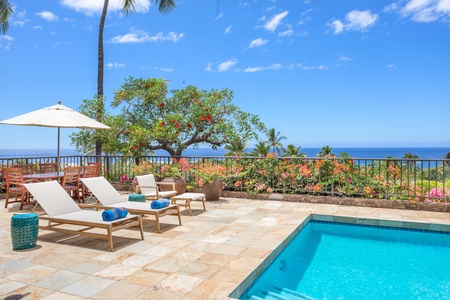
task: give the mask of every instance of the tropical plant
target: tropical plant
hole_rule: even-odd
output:
[[[307,157],[307,155],[305,152],[301,152],[300,154],[301,148],[301,146],[297,147],[296,147],[292,144],[288,144],[283,154],[284,157]]]
[[[5,35],[9,27],[8,18],[12,15],[13,11],[13,7],[9,0],[0,0],[0,19],[1,31],[3,35]]]
[[[232,102],[233,92],[228,89],[214,90],[202,90],[194,86],[188,86],[182,89],[168,91],[167,80],[161,78],[137,79],[130,77],[115,93],[115,98],[112,107],[122,107],[122,113],[116,117],[119,121],[115,121],[120,127],[111,126],[117,140],[123,141],[121,152],[126,153],[132,153],[152,152],[156,150],[164,150],[174,157],[182,156],[183,151],[190,146],[197,147],[201,144],[207,144],[216,149],[224,144],[228,144],[238,139],[247,140],[257,137],[257,131],[263,131],[265,127],[258,117],[242,111]]]
[[[184,158],[177,160],[178,159],[173,159],[172,163],[168,164],[165,164],[161,165],[160,170],[160,177],[161,179],[168,178],[172,178],[176,179],[178,178],[182,178],[183,176],[182,174],[188,171],[189,171],[190,167],[185,158]]]
[[[103,104],[104,100],[103,86],[104,74],[104,55],[103,38],[104,26],[109,4],[109,0],[104,0],[103,8],[99,26],[98,45],[98,65],[97,88],[97,97]],[[159,12],[163,13],[167,13],[175,7],[175,0],[151,0],[152,3],[158,4],[158,8]],[[130,12],[135,10],[135,4],[138,0],[124,0],[122,10],[127,16]],[[96,140],[96,146],[95,155],[102,155],[102,149],[103,145],[102,140],[100,138]],[[104,118],[103,115],[104,111],[100,107],[95,111],[96,121],[102,122]],[[2,2],[7,0],[1,0]]]
[[[317,154],[317,157],[334,156],[334,153],[332,152],[332,148],[327,145],[323,147],[322,147],[321,151]]]
[[[132,171],[134,175],[139,175],[156,174],[157,172],[157,164],[150,163],[149,161],[142,161],[142,162],[132,168]]]
[[[226,167],[220,164],[216,164],[210,161],[204,163],[199,163],[193,166],[193,171],[196,176],[198,180],[198,184],[201,188],[205,184],[211,184],[218,179],[222,180],[226,178]]]
[[[410,171],[415,167],[417,166],[417,162],[412,160],[416,160],[420,157],[418,155],[414,155],[411,153],[405,153],[403,157],[403,158],[409,160],[405,162],[405,164]]]
[[[259,141],[258,144],[255,145],[255,147],[251,153],[250,152],[251,156],[266,157],[269,153],[270,146],[268,145],[266,145],[266,143],[262,141]]]
[[[450,168],[450,153],[449,151],[444,157],[444,159],[449,160],[449,161],[445,162],[446,166]]]
[[[268,141],[267,139],[266,144],[272,147],[272,152],[275,152],[279,154],[277,155],[281,155],[281,152],[284,151],[284,148],[281,142],[281,141],[286,139],[286,137],[285,136],[281,136],[281,133],[280,132],[276,132],[275,128],[271,128],[267,131],[267,135]]]
[[[228,152],[225,153],[224,156],[244,156],[247,149],[247,141],[239,138],[236,138],[236,140],[230,142],[229,144],[225,145],[224,149],[228,151]]]

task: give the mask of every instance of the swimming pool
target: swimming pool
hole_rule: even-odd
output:
[[[288,245],[239,299],[409,299],[450,299],[450,234],[445,232],[350,224],[311,220],[307,223],[301,231]]]

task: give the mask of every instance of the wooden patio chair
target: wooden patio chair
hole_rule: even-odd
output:
[[[35,174],[36,172],[36,166],[33,164],[17,164],[12,167],[19,168],[23,169],[22,170],[22,174]]]
[[[30,195],[23,185],[26,183],[37,182],[39,180],[24,180],[22,168],[11,167],[13,168],[4,168],[4,173],[6,180],[6,195],[5,208],[7,208],[8,204],[13,203],[20,203],[20,209],[21,211],[24,205],[34,205],[36,201],[31,201]],[[14,196],[14,200],[8,199],[12,196]]]
[[[94,177],[97,177],[101,175],[102,167],[102,163],[100,162],[88,162],[88,164],[86,165],[91,166],[96,166],[97,168],[97,175]]]
[[[51,173],[58,172],[57,163],[40,163],[39,166],[39,172],[42,173]]]
[[[156,182],[155,178],[153,174],[149,174],[147,175],[143,175],[135,177],[138,183],[136,190],[140,190],[141,193],[145,195],[146,199],[150,199],[168,198],[177,195],[177,191],[176,191],[174,182]],[[171,186],[173,189],[166,191],[160,191],[159,186],[162,185]]]
[[[81,168],[80,166],[77,166],[73,167],[65,167],[64,170],[64,175],[61,182],[61,185],[67,192],[72,198],[80,203],[83,201],[83,197],[81,196],[80,189],[80,180]]]
[[[113,245],[112,232],[122,229],[133,227],[138,227],[140,232],[141,239],[144,239],[142,220],[139,215],[128,215],[124,218],[111,221],[103,221],[102,215],[103,211],[83,210],[74,202],[57,181],[47,181],[49,182],[32,183],[23,185],[32,194],[47,215],[39,215],[39,219],[48,221],[48,226],[39,226],[40,229],[54,231],[72,235],[83,235],[91,237],[108,239],[110,251],[114,251]],[[101,234],[98,229],[104,229],[107,233]],[[130,234],[136,233],[136,230],[131,230]],[[74,225],[73,229],[71,225]]]
[[[98,169],[99,169],[98,165],[89,165],[83,167],[83,171],[81,175],[81,178],[89,178],[98,177]],[[93,196],[88,187],[81,180],[81,193],[83,200],[83,202],[88,202],[91,197]]]

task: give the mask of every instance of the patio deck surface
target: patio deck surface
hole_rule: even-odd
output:
[[[18,205],[10,205],[8,209],[4,209],[4,200],[0,201],[0,299],[16,294],[25,295],[24,299],[227,299],[231,292],[288,236],[312,213],[330,216],[330,220],[343,216],[365,219],[375,219],[379,225],[388,225],[396,220],[411,226],[410,222],[420,222],[420,228],[450,231],[450,214],[422,211],[415,211],[273,201],[221,198],[220,201],[207,201],[207,211],[201,210],[201,203],[193,203],[193,217],[186,210],[182,212],[182,226],[178,225],[177,216],[168,216],[161,218],[161,234],[156,233],[156,226],[144,223],[145,240],[140,240],[138,230],[123,230],[113,233],[115,252],[109,252],[107,241],[88,237],[75,237],[48,231],[40,231],[36,248],[13,252],[10,234],[11,215],[18,212]]]

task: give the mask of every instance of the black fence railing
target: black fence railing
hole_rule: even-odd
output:
[[[66,166],[77,165],[85,166],[90,162],[102,162],[102,175],[112,182],[131,186],[131,181],[135,175],[150,173],[158,174],[169,165],[175,165],[189,186],[197,187],[202,176],[213,175],[222,179],[225,184],[225,189],[255,193],[276,193],[309,194],[375,198],[431,202],[450,202],[450,160],[440,159],[396,159],[348,158],[344,159],[332,157],[318,158],[286,158],[269,155],[265,157],[188,157],[148,156],[138,157],[116,156],[63,156],[59,158],[60,171]],[[0,158],[0,175],[3,175],[3,169],[18,164],[35,164],[56,162],[57,158],[53,157],[34,157]],[[5,177],[0,176],[0,190],[5,190]]]

